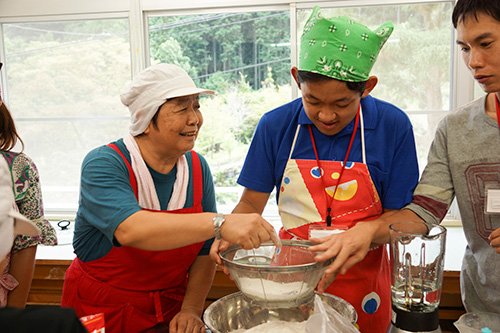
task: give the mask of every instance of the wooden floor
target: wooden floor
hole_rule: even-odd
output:
[[[65,273],[72,260],[55,260],[37,259],[31,289],[28,298],[28,305],[60,305]],[[454,271],[447,271],[444,273],[443,286],[439,311],[441,329],[445,332],[457,332],[453,324],[465,311],[461,301],[460,290],[460,272]],[[221,270],[217,269],[214,281],[206,302],[205,307],[220,298],[227,295],[238,291],[237,287],[231,279],[225,274]]]

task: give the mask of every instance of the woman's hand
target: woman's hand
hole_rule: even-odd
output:
[[[249,249],[258,248],[261,243],[271,240],[275,245],[280,247],[281,243],[273,226],[266,221],[260,214],[254,213],[250,214],[231,214],[225,215],[225,221],[221,228],[221,234],[223,239],[228,242],[238,244],[244,249]]]
[[[226,220],[222,226],[221,229],[222,240],[214,240],[210,250],[210,258],[216,262],[222,269],[225,274],[230,274],[224,265],[219,255],[220,252],[225,250],[231,245],[235,243],[246,249],[250,249],[259,247],[261,243],[271,240],[276,246],[281,247],[281,242],[273,226],[268,223],[260,214],[232,214],[224,216]]]
[[[188,308],[184,308],[178,313],[177,313],[171,321],[169,327],[169,333],[205,333],[206,331],[205,326],[199,314],[194,310]]]
[[[222,269],[225,274],[229,275],[229,271],[228,270],[224,265],[224,264],[219,255],[220,252],[225,250],[229,247],[230,243],[226,241],[222,240],[219,240],[215,239],[211,247],[210,252],[210,258],[216,262],[218,266]]]

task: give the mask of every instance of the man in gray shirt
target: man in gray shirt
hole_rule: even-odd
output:
[[[484,0],[459,0],[454,8],[452,19],[457,32],[457,41],[466,65],[475,79],[486,93],[484,97],[463,106],[446,116],[439,124],[428,157],[428,163],[415,190],[412,203],[396,213],[373,224],[373,228],[363,236],[357,238],[345,233],[321,239],[322,243],[310,249],[325,252],[317,256],[319,260],[337,256],[336,260],[327,270],[326,280],[332,280],[338,271],[343,272],[363,258],[373,244],[387,243],[389,239],[389,224],[399,221],[423,221],[427,223],[439,223],[445,216],[455,196],[458,202],[467,244],[462,266],[461,279],[462,300],[468,312],[489,312],[500,313],[500,222],[500,109],[499,105],[500,93],[500,1]]]

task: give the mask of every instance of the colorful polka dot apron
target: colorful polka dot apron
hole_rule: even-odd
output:
[[[355,137],[358,119],[360,118],[363,162],[347,162],[350,146],[344,162],[338,161],[291,159],[301,125],[297,129],[287,164],[283,176],[278,204],[283,227],[280,231],[280,239],[308,239],[310,225],[325,226],[328,214],[333,226],[353,227],[358,221],[374,220],[384,212],[376,189],[369,174],[366,162],[362,113],[360,108],[358,113],[350,145]],[[389,259],[386,246],[380,246],[370,250],[363,260],[354,266],[344,275],[338,275],[333,283],[327,288],[325,292],[341,297],[354,306],[358,314],[357,324],[361,332],[386,332],[391,320],[390,275]],[[310,129],[312,147],[317,155],[313,133]]]

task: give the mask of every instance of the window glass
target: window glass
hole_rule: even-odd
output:
[[[386,21],[392,21],[395,27],[394,31],[386,44],[383,48],[371,73],[379,78],[378,84],[371,95],[389,102],[399,107],[410,115],[414,128],[418,153],[420,170],[426,165],[427,154],[438,120],[444,116],[444,111],[450,111],[450,97],[451,37],[452,30],[451,17],[452,3],[448,2],[400,5],[368,6],[352,8],[321,8],[324,17],[347,16],[367,26],[373,30]],[[313,9],[298,10],[298,28],[299,36],[306,21]]]
[[[268,12],[256,12],[152,17],[148,18],[151,63],[174,63],[185,69],[199,86],[217,91],[217,96],[201,99],[201,107],[204,117],[204,123],[197,141],[195,149],[205,157],[210,165],[216,187],[217,202],[219,211],[230,212],[239,200],[242,188],[235,184],[244,160],[256,125],[262,114],[291,100],[290,19],[288,11],[270,11]],[[275,205],[275,198],[269,200]]]
[[[128,19],[98,20],[3,24],[6,60],[3,69],[7,71],[9,107],[14,117],[18,131],[25,145],[24,152],[32,158],[38,167],[40,174],[46,214],[58,211],[76,211],[78,203],[78,191],[81,163],[85,155],[92,149],[121,137],[126,133],[128,124],[128,111],[120,102],[119,95],[131,77]]]
[[[485,94],[485,92],[481,87],[475,79],[474,81],[474,99],[477,99],[484,96]]]
[[[7,72],[8,102],[25,145],[25,151],[35,162],[40,170],[46,211],[77,210],[81,160],[91,149],[121,137],[127,132],[128,112],[120,103],[119,95],[130,79],[130,49],[128,19],[106,19],[99,20],[17,23],[3,24],[5,55],[3,71]],[[201,99],[205,121],[195,149],[204,155],[210,163],[215,182],[219,209],[224,212],[231,211],[242,192],[236,182],[256,125],[262,114],[291,100],[291,75],[290,20],[289,11],[205,13],[201,15],[150,16],[147,21],[151,64],[170,62],[185,68],[199,86],[217,91],[218,96]],[[368,6],[356,8],[321,8],[325,16],[346,15],[374,29],[387,20],[391,20],[396,28],[381,54],[372,72],[379,77],[379,83],[372,94],[398,106],[409,114],[414,127],[421,171],[425,165],[428,150],[437,122],[450,110],[451,22],[452,0],[443,2],[402,5]],[[299,35],[312,9],[299,9],[297,27]],[[275,206],[274,194],[269,201]]]

